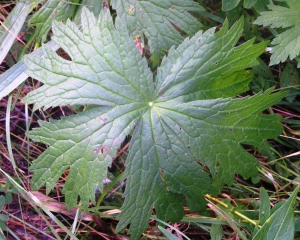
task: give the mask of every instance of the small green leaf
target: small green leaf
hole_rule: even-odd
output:
[[[293,206],[295,202],[299,189],[299,185],[294,191],[290,197],[288,201],[287,201],[269,217],[267,221],[263,225],[261,229],[257,232],[253,239],[254,240],[279,240],[283,239],[288,240],[294,240],[294,230],[295,226],[294,221],[294,210]]]
[[[0,214],[0,221],[8,221],[9,217],[6,215]]]
[[[259,223],[260,225],[266,222],[270,215],[270,202],[269,197],[265,189],[261,187],[260,190],[260,200],[259,217]]]
[[[7,190],[5,200],[6,200],[6,204],[10,204],[12,201],[12,194],[9,190],[8,192]]]
[[[0,222],[0,229],[5,230],[7,230],[7,226],[5,224],[1,219]],[[0,240],[1,238],[1,237],[4,235],[0,234]],[[6,239],[7,238],[2,238],[2,239]],[[7,217],[7,216],[6,215],[6,217]],[[7,221],[7,220],[6,219],[6,221]],[[1,233],[1,232],[0,231],[0,233]]]
[[[265,62],[261,59],[259,57],[258,62],[259,60],[259,65],[253,67],[252,71],[254,76],[252,81],[251,84],[251,89],[255,92],[264,91],[275,85],[276,81],[275,80],[272,72]]]
[[[291,27],[291,28],[276,36],[274,40],[270,43],[274,46],[271,51],[272,55],[270,65],[278,64],[280,62],[284,62],[288,58],[293,59],[299,55],[300,51],[300,21],[299,17],[300,11],[300,2],[297,0],[285,0],[290,8],[274,5],[272,4],[268,5],[269,11],[265,11],[260,13],[261,15],[253,23],[258,24],[265,26],[269,26],[273,28],[281,28]]]
[[[226,12],[229,11],[237,6],[240,1],[241,0],[222,0],[222,11]]]
[[[33,16],[30,20],[29,25],[30,26],[34,26],[36,27],[34,35],[36,39],[41,39],[42,42],[45,42],[48,33],[51,27],[53,19],[54,20],[61,21],[61,20],[65,21],[69,18],[73,16],[76,5],[71,3],[75,2],[75,0],[68,1],[54,0],[48,0]]]
[[[298,217],[295,221],[295,231],[298,231],[299,233],[300,229],[300,218]]]
[[[211,240],[220,240],[222,239],[223,231],[222,225],[218,224],[213,224],[211,227],[210,234]]]
[[[244,7],[246,8],[250,8],[254,6],[256,4],[257,0],[244,0]]]
[[[298,89],[300,84],[300,80],[299,75],[297,70],[292,64],[288,62],[284,69],[280,78],[280,87],[282,88],[286,88],[287,86],[290,90],[289,89],[289,93],[286,97],[287,101],[291,103],[292,102],[293,102],[297,95],[299,91]],[[292,86],[296,86],[298,88],[296,88]]]

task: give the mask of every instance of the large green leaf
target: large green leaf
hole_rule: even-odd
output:
[[[60,57],[48,47],[44,47],[45,57],[29,56],[25,60],[28,65],[28,75],[45,83],[42,87],[28,94],[22,101],[35,104],[35,109],[42,107],[46,108],[63,105],[86,104],[91,105],[87,111],[48,122],[39,122],[42,128],[34,129],[28,134],[33,140],[45,143],[50,146],[33,164],[31,168],[34,173],[31,186],[36,190],[45,184],[48,192],[54,187],[57,180],[66,169],[70,168],[69,176],[63,190],[69,207],[75,205],[79,195],[83,205],[87,208],[89,199],[94,202],[94,190],[96,186],[102,187],[102,181],[106,174],[106,170],[126,136],[132,132],[129,154],[126,163],[126,173],[127,181],[124,202],[117,231],[129,224],[133,239],[137,239],[146,228],[153,204],[159,219],[166,221],[178,221],[183,215],[182,206],[186,200],[192,212],[205,208],[204,194],[215,194],[223,184],[232,184],[235,172],[239,173],[246,178],[257,175],[257,160],[246,152],[241,144],[252,145],[259,148],[267,139],[276,137],[282,130],[279,123],[279,117],[259,113],[284,97],[284,93],[271,94],[271,89],[251,97],[235,98],[236,95],[248,89],[248,84],[252,77],[251,72],[243,70],[258,64],[256,59],[264,50],[267,43],[253,44],[252,40],[235,47],[242,33],[243,18],[229,30],[227,21],[216,35],[213,28],[204,33],[200,31],[177,47],[172,47],[158,69],[155,79],[148,66],[146,59],[142,57],[124,28],[125,23],[122,18],[116,17],[115,28],[107,8],[102,11],[97,22],[92,13],[85,9],[82,12],[82,31],[70,20],[64,25],[55,21],[53,28],[54,39],[68,54],[72,60],[68,61]],[[203,169],[208,166],[214,179]]]
[[[260,24],[264,26],[269,26],[273,28],[284,28],[291,27],[275,37],[275,39],[271,42],[274,46],[271,51],[272,55],[270,65],[278,64],[280,62],[284,62],[288,58],[293,59],[300,54],[300,21],[299,17],[300,11],[300,2],[297,0],[285,0],[290,8],[274,5],[272,4],[268,5],[269,11],[265,11],[260,13],[261,15],[253,22],[256,24]]]
[[[183,31],[190,36],[200,30],[201,24],[198,20],[186,11],[194,12],[205,11],[198,3],[190,0],[181,1],[175,0],[150,0],[146,1],[132,0],[112,0],[111,3],[112,7],[116,10],[118,15],[126,25],[127,28],[134,37],[138,35],[141,36],[145,35],[147,37],[151,53],[154,54],[161,55],[163,50],[168,50],[171,46],[176,45],[182,42],[184,38],[181,35],[173,26]]]

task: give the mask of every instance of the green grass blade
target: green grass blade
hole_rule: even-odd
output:
[[[30,11],[30,4],[27,3],[29,2],[25,2],[19,1],[3,23],[1,23],[0,30],[0,63],[1,63],[7,54],[11,47],[14,41],[22,27],[26,19],[26,18]]]
[[[27,68],[23,60],[22,60],[4,73],[0,77],[0,99],[6,96],[7,95],[16,88],[24,81],[28,78],[28,75],[24,72]],[[50,47],[55,51],[58,49],[58,45],[53,41],[51,41],[46,44]],[[43,56],[43,52],[41,47],[35,51],[30,54],[30,55],[34,55]]]

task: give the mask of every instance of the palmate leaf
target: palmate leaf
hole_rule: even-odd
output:
[[[124,202],[117,231],[129,224],[133,239],[137,239],[147,226],[152,207],[155,206],[158,217],[164,221],[178,221],[183,215],[182,207],[186,200],[192,212],[205,208],[204,194],[216,194],[222,185],[232,183],[235,172],[239,173],[246,178],[257,175],[257,160],[246,152],[241,144],[246,144],[258,147],[267,139],[276,137],[282,130],[279,124],[280,117],[259,114],[265,109],[279,101],[285,95],[281,93],[271,94],[271,90],[256,95],[252,97],[235,98],[236,95],[248,89],[248,84],[252,76],[250,72],[243,70],[257,64],[256,58],[264,51],[267,43],[253,44],[252,40],[235,47],[242,33],[243,18],[229,30],[227,21],[218,33],[214,33],[215,29],[197,33],[190,39],[186,39],[177,48],[173,47],[162,61],[155,78],[124,28],[122,19],[118,17],[114,26],[109,13],[106,9],[102,11],[97,22],[92,13],[85,9],[82,12],[82,33],[71,20],[64,25],[55,21],[53,27],[54,39],[68,54],[72,60],[67,62],[47,47],[44,47],[45,57],[27,56],[28,74],[44,83],[42,87],[28,94],[22,101],[35,104],[35,109],[42,107],[46,108],[63,105],[86,104],[90,105],[87,111],[48,122],[39,122],[42,127],[27,133],[32,139],[49,145],[48,149],[34,161],[31,169],[34,173],[31,186],[36,190],[45,184],[48,192],[54,187],[57,180],[66,169],[71,168],[63,190],[69,207],[75,205],[79,195],[83,205],[87,208],[89,199],[94,202],[94,189],[97,185],[101,190],[106,171],[122,142],[128,134],[132,134],[126,166],[127,181]],[[213,178],[204,170],[205,165],[209,167]]]
[[[299,45],[300,37],[300,21],[299,17],[300,11],[300,2],[297,0],[286,0],[287,5],[288,3],[289,8],[275,5],[272,4],[268,5],[269,11],[265,11],[260,13],[261,15],[253,23],[258,24],[265,26],[269,26],[273,28],[283,28],[292,27],[285,31],[275,37],[273,41],[270,43],[274,45],[271,51],[272,55],[270,65],[278,64],[278,63],[286,61],[287,58],[293,59],[299,55],[300,51],[300,43]]]
[[[201,24],[195,17],[188,13],[188,11],[193,12],[206,11],[197,3],[190,0],[181,1],[175,0],[150,0],[146,1],[132,0],[112,0],[111,3],[112,7],[116,10],[118,15],[126,25],[127,28],[134,37],[138,35],[141,36],[145,35],[148,40],[151,53],[160,56],[162,55],[162,50],[168,50],[171,46],[176,45],[182,42],[184,38],[182,36],[175,27],[183,31],[190,36],[200,30]]]

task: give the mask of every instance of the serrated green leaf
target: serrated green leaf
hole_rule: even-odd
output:
[[[187,11],[194,12],[206,11],[197,3],[190,0],[181,1],[175,0],[163,0],[165,1],[157,0],[142,1],[132,0],[112,0],[111,3],[112,7],[116,10],[123,23],[126,23],[126,27],[128,30],[134,37],[138,35],[141,36],[145,35],[148,40],[151,53],[160,56],[162,55],[162,50],[168,50],[171,46],[176,45],[182,42],[184,38],[181,35],[174,27],[175,26],[190,36],[200,30],[201,23]]]
[[[73,16],[76,5],[71,3],[78,2],[74,0],[67,1],[55,0],[48,0],[33,16],[30,20],[29,25],[30,26],[34,26],[36,27],[34,35],[36,39],[41,39],[41,41],[45,43],[47,35],[51,27],[53,19],[54,20],[61,21],[61,20],[65,21],[69,18]]]
[[[280,78],[280,87],[282,88],[286,88],[286,87],[290,88],[289,93],[286,97],[287,101],[291,103],[292,102],[293,102],[296,97],[298,93],[298,89],[292,86],[296,86],[298,87],[300,83],[300,80],[299,75],[297,70],[292,64],[288,62],[284,69]]]
[[[293,203],[294,205],[299,189],[299,185],[294,191],[290,197],[289,200],[284,203],[280,208],[276,210],[264,224],[261,229],[257,232],[253,239],[254,240],[279,240],[283,239],[288,240],[293,240],[294,238],[294,227],[295,229],[294,220],[294,214]]]
[[[259,24],[265,26],[269,26],[273,28],[281,28],[291,27],[291,28],[276,36],[274,40],[270,43],[274,46],[270,52],[272,53],[270,65],[278,64],[280,62],[284,62],[288,58],[293,59],[300,54],[300,21],[299,17],[300,11],[300,2],[297,0],[285,0],[290,8],[274,5],[272,4],[268,5],[269,11],[265,11],[260,13],[261,15],[254,22],[254,24]]]
[[[42,127],[27,133],[33,140],[45,143],[50,146],[33,164],[31,169],[35,173],[31,184],[34,190],[46,184],[47,192],[51,190],[60,176],[66,169],[70,168],[69,176],[63,190],[69,207],[75,204],[79,195],[84,206],[88,207],[88,201],[94,202],[94,189],[97,185],[101,189],[106,170],[126,136],[132,132],[125,174],[127,178],[124,202],[117,231],[130,224],[130,231],[133,239],[137,239],[147,226],[153,204],[156,208],[158,217],[164,221],[178,221],[183,215],[182,206],[185,200],[192,212],[204,209],[206,204],[203,194],[216,194],[222,185],[232,183],[235,171],[246,178],[257,176],[257,160],[246,152],[241,144],[247,144],[259,147],[268,139],[276,137],[282,130],[277,116],[263,115],[259,113],[279,101],[285,93],[271,94],[272,89],[251,97],[235,98],[236,95],[248,89],[248,84],[252,76],[250,72],[243,70],[258,64],[256,59],[264,50],[267,43],[253,44],[253,40],[235,47],[242,33],[243,19],[239,20],[229,31],[227,20],[219,32],[215,34],[215,29],[211,29],[204,33],[200,31],[177,47],[172,47],[158,69],[155,80],[146,60],[140,54],[125,29],[126,24],[121,17],[116,17],[115,28],[107,8],[102,11],[97,22],[92,13],[83,8],[82,15],[82,32],[74,23],[67,21],[66,25],[57,22],[53,24],[54,39],[68,54],[72,61],[63,59],[47,47],[44,47],[45,57],[28,56],[25,60],[28,65],[28,74],[44,83],[42,87],[28,94],[22,101],[35,104],[35,109],[42,107],[46,108],[63,105],[86,104],[92,105],[87,111],[48,122],[39,122]],[[214,179],[203,169],[208,166]]]

